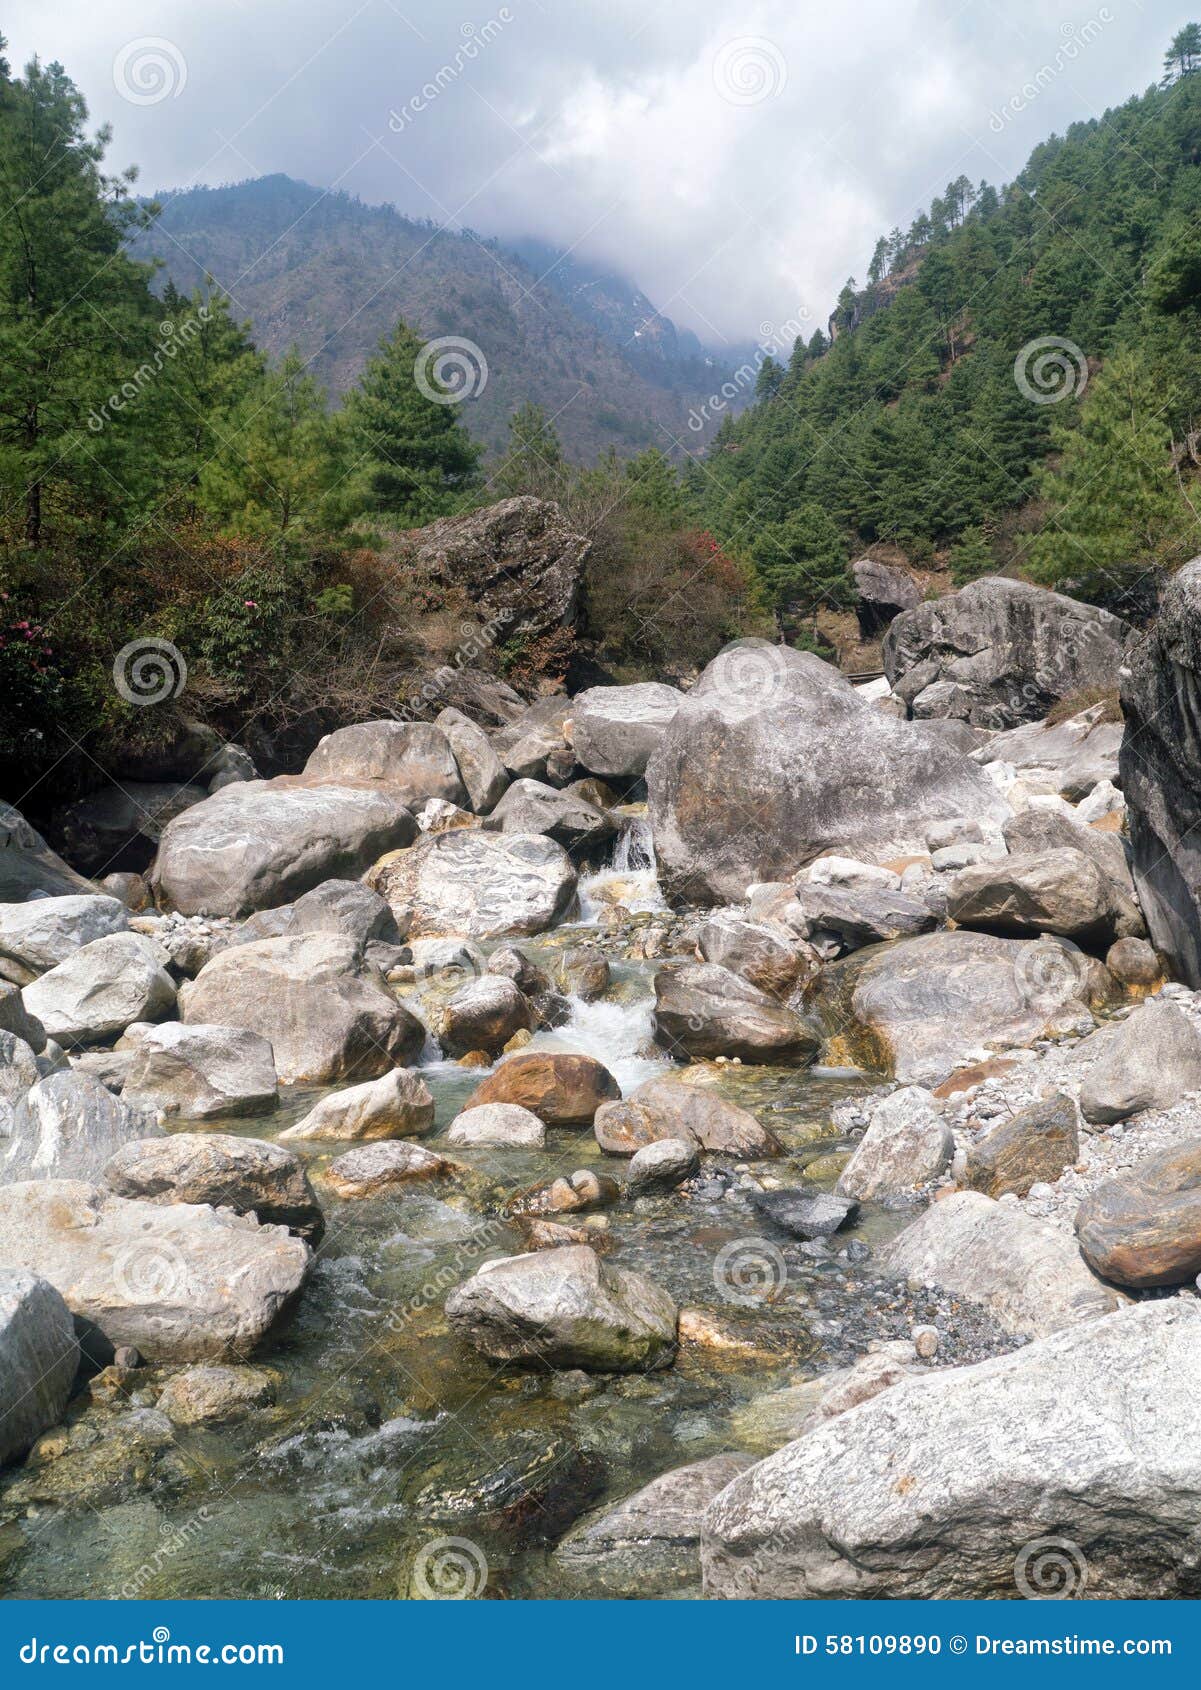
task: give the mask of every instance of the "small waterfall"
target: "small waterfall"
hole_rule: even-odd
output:
[[[654,1050],[653,998],[647,990],[633,1001],[600,1000],[590,1003],[571,997],[572,1017],[561,1028],[537,1035],[536,1043],[542,1048],[567,1050],[592,1056],[610,1070],[625,1096],[643,1081],[663,1071],[669,1064],[666,1054],[650,1055],[645,1053]]]
[[[625,816],[616,842],[611,866],[614,873],[624,876],[656,868],[652,833],[648,819],[644,813]]]
[[[620,904],[632,913],[662,910],[666,907],[658,887],[652,834],[645,812],[640,810],[622,815],[622,825],[615,841],[610,863],[580,880],[578,891],[582,922],[596,924],[605,908]]]

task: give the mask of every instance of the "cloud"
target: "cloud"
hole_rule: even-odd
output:
[[[112,163],[139,162],[146,187],[230,181],[275,170],[499,237],[529,234],[626,273],[666,312],[714,344],[745,341],[803,311],[817,327],[849,272],[861,277],[877,235],[909,219],[955,176],[1010,180],[1039,139],[1115,104],[1151,81],[1180,14],[1160,0],[1081,0],[1077,13],[1049,18],[1045,0],[1010,0],[1002,7],[943,0],[862,0],[858,7],[770,0],[751,6],[724,0],[479,0],[476,11],[451,9],[444,0],[212,0],[204,9],[169,0],[148,11],[143,0],[38,0],[10,23],[13,57],[59,57],[85,92],[95,119],[113,124]],[[138,43],[166,43],[167,92],[128,83]]]

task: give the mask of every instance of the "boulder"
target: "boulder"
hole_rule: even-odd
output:
[[[571,704],[571,739],[577,762],[592,775],[630,781],[644,774],[650,758],[684,697],[678,689],[651,682],[630,685],[593,687],[576,695]]]
[[[555,986],[563,993],[585,1003],[595,1002],[604,996],[611,983],[611,973],[605,957],[596,950],[582,947],[561,952],[556,963],[554,979]]]
[[[899,890],[871,887],[848,889],[829,885],[801,883],[796,888],[796,902],[802,933],[811,938],[823,933],[834,934],[847,949],[918,935],[937,926],[935,917],[926,903]]]
[[[370,1198],[397,1186],[450,1173],[453,1167],[451,1162],[422,1146],[395,1140],[379,1140],[343,1154],[330,1163],[325,1172],[325,1179],[337,1195],[345,1199]]]
[[[1108,900],[1116,912],[1116,929],[1121,936],[1143,937],[1145,926],[1135,895],[1135,889],[1124,841],[1119,834],[1081,825],[1075,818],[1046,807],[1038,806],[1027,809],[1004,823],[1003,834],[1008,850],[1015,855],[1038,854],[1055,850],[1072,849],[1085,852],[1109,880]]]
[[[964,1184],[995,1199],[1009,1193],[1024,1198],[1035,1183],[1054,1184],[1079,1158],[1080,1111],[1074,1098],[1053,1093],[981,1134],[967,1150]]]
[[[251,1367],[202,1366],[189,1368],[169,1379],[156,1405],[177,1426],[227,1423],[241,1418],[252,1409],[272,1405],[276,1394],[276,1380],[271,1373]]]
[[[526,953],[515,947],[501,947],[494,951],[485,964],[485,973],[500,975],[512,981],[524,996],[537,997],[550,991],[551,984],[549,976],[533,963]]]
[[[648,807],[661,886],[672,902],[722,904],[740,901],[751,882],[786,880],[823,852],[838,847],[888,859],[923,850],[931,823],[970,814],[997,829],[1010,809],[989,777],[953,747],[862,700],[845,678],[814,655],[754,640],[729,646],[708,666],[671,721],[647,769]]]
[[[0,1030],[0,1103],[16,1104],[42,1075],[34,1053],[28,1043],[11,1032]]]
[[[435,726],[445,735],[455,759],[471,811],[479,815],[485,815],[492,811],[503,795],[508,784],[508,775],[485,731],[456,709],[448,707],[437,716]]]
[[[836,1189],[840,1194],[862,1200],[884,1201],[913,1196],[916,1190],[938,1178],[949,1165],[954,1152],[954,1138],[929,1092],[917,1086],[906,1086],[884,1098],[873,1108],[869,1127],[839,1177]]]
[[[425,838],[412,848],[378,865],[368,879],[393,908],[412,908],[411,935],[415,938],[456,936],[480,940],[535,935],[555,925],[571,908],[576,893],[576,874],[565,851],[547,836],[455,830]]]
[[[757,1397],[731,1415],[731,1428],[739,1442],[757,1453],[770,1454],[833,1417],[845,1412],[907,1378],[926,1376],[911,1340],[875,1341],[871,1349],[852,1364]]]
[[[964,868],[954,876],[947,891],[948,915],[960,926],[1015,936],[1049,933],[1096,945],[1108,945],[1114,938],[1121,911],[1110,898],[1111,881],[1087,855],[1076,849],[1057,849],[1039,853],[1014,855]]]
[[[22,904],[33,893],[55,897],[60,895],[95,894],[95,886],[74,870],[47,845],[45,841],[14,806],[0,800],[0,904]]]
[[[696,964],[670,964],[655,975],[655,1032],[660,1044],[691,1057],[731,1056],[755,1063],[809,1063],[819,1051],[821,1038],[802,1016],[727,969],[710,963]]]
[[[667,1138],[657,1140],[637,1150],[629,1163],[626,1190],[631,1197],[671,1189],[693,1176],[699,1169],[699,1157],[696,1143],[693,1139]]]
[[[218,953],[181,992],[182,1019],[189,1024],[231,1024],[258,1033],[272,1045],[278,1077],[283,1084],[320,1083],[378,1077],[397,1065],[408,1065],[418,1059],[426,1037],[420,1022],[394,999],[377,971],[366,965],[355,942],[335,935],[315,934],[258,941]]]
[[[410,844],[417,826],[401,798],[388,788],[302,783],[283,777],[276,780],[243,782],[227,786],[172,821],[165,829],[151,879],[159,902],[182,913],[240,917],[290,901],[330,878],[359,876],[383,854]]]
[[[160,1131],[150,1116],[131,1109],[91,1075],[68,1070],[54,1073],[38,1081],[14,1106],[7,1136],[0,1137],[0,1179],[4,1184],[35,1179],[98,1179],[109,1158],[126,1144]]]
[[[465,1105],[466,1110],[493,1103],[516,1104],[532,1112],[548,1126],[589,1126],[601,1105],[620,1096],[620,1088],[608,1070],[591,1056],[549,1051],[524,1051],[505,1058],[478,1086]]]
[[[1081,1203],[1074,1222],[1082,1253],[1091,1268],[1103,1278],[1123,1286],[1139,1289],[1192,1283],[1201,1271],[1201,1141],[1195,1140],[1152,1154],[1090,1192]]]
[[[72,1313],[96,1327],[110,1346],[131,1345],[150,1363],[237,1359],[250,1352],[297,1297],[312,1260],[309,1246],[280,1227],[260,1225],[255,1219],[208,1207],[179,1204],[166,1207],[122,1198],[81,1180],[46,1179],[0,1187],[0,1266],[33,1268],[60,1291]]]
[[[750,1455],[720,1454],[664,1473],[622,1501],[588,1517],[570,1531],[554,1552],[555,1565],[589,1598],[644,1599],[649,1596],[669,1597],[698,1584],[701,1519],[712,1499],[752,1463]]]
[[[824,968],[808,991],[806,1005],[828,1029],[835,1051],[853,1061],[892,1072],[901,1081],[935,1088],[958,1067],[996,1051],[1030,1045],[1054,1028],[1077,1024],[1110,979],[1105,970],[1063,939],[1020,941],[964,931],[940,932],[865,949]]]
[[[172,1022],[154,1026],[137,1024],[126,1031],[120,1045],[132,1051],[122,1093],[124,1100],[136,1107],[196,1121],[221,1116],[249,1117],[269,1113],[278,1106],[279,1096],[272,1046],[264,1037],[240,1027]]]
[[[1053,1224],[1032,1218],[1017,1206],[993,1201],[977,1191],[957,1192],[937,1202],[876,1254],[880,1268],[921,1286],[935,1286],[986,1308],[1008,1333],[1039,1337],[1081,1321],[1090,1321],[1119,1307],[1120,1297],[1090,1272],[1072,1238]]]
[[[492,1361],[537,1364],[556,1369],[580,1368],[590,1372],[643,1372],[670,1364],[675,1355],[677,1308],[670,1295],[639,1273],[605,1263],[587,1246],[568,1247],[488,1261],[447,1299],[446,1313],[453,1330]]]
[[[1121,665],[1128,625],[1110,612],[1021,581],[995,576],[975,581],[953,595],[923,603],[894,619],[883,641],[883,664],[892,687],[908,697],[915,714],[954,716],[984,728],[1007,729],[1044,717],[1055,702],[1095,689],[1110,689]],[[922,708],[923,696],[932,685],[940,688],[938,700]],[[921,689],[915,692],[904,682],[920,673]]]
[[[1111,708],[1102,701],[1053,725],[1045,721],[1034,721],[993,736],[984,747],[974,753],[976,760],[986,764],[997,760],[1020,772],[1027,781],[1044,784],[1074,803],[1086,797],[1101,780],[1117,780],[1124,725],[1121,720],[1112,720]]]
[[[32,899],[22,903],[0,904],[0,974],[22,986],[66,959],[91,941],[127,930],[129,923],[128,911],[118,899],[104,895],[70,894]]]
[[[838,1415],[739,1476],[708,1506],[703,1525],[704,1589],[709,1598],[847,1598],[1186,1597],[1196,1594],[1192,1556],[1201,1491],[1194,1452],[1201,1432],[1201,1401],[1195,1388],[1195,1358],[1201,1338],[1201,1308],[1173,1299],[1141,1306],[976,1365],[952,1368],[895,1385],[850,1413]]]
[[[1152,942],[1167,961],[1169,975],[1201,988],[1201,557],[1197,557],[1167,579],[1161,593],[1159,619],[1131,641],[1121,682],[1122,707],[1127,726],[1120,757],[1121,784],[1128,806],[1127,822],[1136,884]]]
[[[161,1020],[175,1011],[176,987],[164,964],[164,952],[145,935],[120,931],[87,944],[35,980],[23,992],[26,1008],[43,1026],[47,1035],[63,1046],[85,1045],[113,1039],[134,1022]]]
[[[783,1147],[778,1139],[749,1112],[722,1096],[713,1083],[693,1084],[671,1075],[661,1075],[641,1083],[624,1101],[605,1103],[595,1113],[594,1132],[601,1149],[611,1154],[632,1155],[642,1147],[666,1139],[689,1139],[702,1149],[748,1161],[781,1155]]]
[[[461,1112],[452,1123],[447,1136],[450,1143],[463,1146],[539,1149],[546,1147],[546,1125],[528,1109],[514,1104],[494,1103],[468,1108]]]
[[[11,1034],[29,1046],[37,1054],[48,1048],[46,1032],[40,1021],[29,1012],[20,989],[6,982],[0,982],[0,1031]]]
[[[1201,1030],[1190,1016],[1170,1001],[1150,1000],[1124,1020],[1106,1024],[1079,1045],[1073,1055],[1073,1066],[1080,1074],[1080,1106],[1086,1121],[1096,1124],[1119,1122],[1144,1110],[1168,1108],[1185,1093],[1201,1090]]]
[[[158,1204],[210,1205],[256,1216],[260,1222],[281,1226],[316,1243],[323,1232],[323,1215],[299,1158],[278,1144],[226,1134],[185,1132],[127,1143],[106,1162],[100,1182],[120,1197]]]
[[[42,1433],[62,1418],[79,1363],[72,1315],[59,1292],[45,1278],[25,1269],[0,1267],[0,1466],[22,1457]]]
[[[323,736],[305,764],[304,777],[308,782],[353,786],[364,783],[384,788],[408,809],[416,809],[429,798],[442,799],[461,807],[469,799],[448,739],[441,729],[429,723],[380,720],[352,725]]]
[[[496,1056],[519,1029],[532,1030],[536,1023],[532,1006],[511,980],[499,975],[485,975],[466,983],[446,1004],[438,1031],[441,1041],[451,1055],[460,1055],[470,1051],[481,1050]]]
[[[697,948],[702,959],[740,976],[754,986],[776,998],[787,999],[790,993],[809,979],[821,964],[818,954],[800,937],[781,922],[751,919],[746,911],[734,908],[715,911],[700,927],[697,934]]]
[[[755,1210],[792,1237],[807,1241],[831,1237],[844,1226],[855,1221],[859,1210],[857,1202],[837,1194],[796,1188],[751,1193],[751,1202]]]
[[[921,604],[923,595],[920,585],[905,569],[886,564],[870,557],[863,557],[850,566],[856,589],[856,609],[862,637],[866,640],[877,639],[899,614]]]
[[[381,895],[359,880],[332,879],[323,882],[293,902],[251,915],[239,931],[247,940],[313,933],[340,934],[366,947],[372,944],[401,945],[404,935],[393,911]]]
[[[432,1129],[436,1107],[431,1093],[417,1071],[398,1067],[380,1077],[325,1096],[303,1118],[280,1135],[281,1141],[367,1141],[421,1136]]]
[[[564,848],[575,860],[594,861],[605,855],[617,832],[617,825],[611,816],[580,797],[559,790],[541,780],[516,779],[508,788],[485,824],[506,834],[546,835]]]
[[[1153,947],[1140,937],[1125,937],[1115,941],[1106,954],[1105,963],[1108,970],[1121,985],[1136,988],[1150,988],[1162,982],[1164,975],[1163,966]]]

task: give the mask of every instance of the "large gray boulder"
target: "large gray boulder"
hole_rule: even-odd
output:
[[[91,941],[129,929],[129,910],[117,899],[106,895],[72,894],[26,900],[22,903],[0,904],[0,975],[23,987]]]
[[[303,1118],[279,1136],[284,1140],[321,1140],[363,1142],[417,1136],[428,1132],[434,1124],[435,1106],[432,1094],[418,1072],[400,1067],[378,1078],[330,1094],[320,1100]]]
[[[940,1199],[877,1254],[882,1269],[916,1284],[936,1286],[988,1309],[1004,1330],[1020,1336],[1040,1336],[1111,1312],[1120,1305],[1120,1296],[1095,1277],[1084,1262],[1072,1236],[1052,1224],[1031,1217],[1014,1204],[997,1202],[976,1191],[962,1191]]]
[[[1082,851],[1112,880],[1120,895],[1124,935],[1140,936],[1145,930],[1135,899],[1135,887],[1125,842],[1119,834],[1084,824],[1060,811],[1039,807],[1030,807],[1006,821],[1002,831],[1007,849],[1014,855],[1037,854],[1052,850],[1071,849]]]
[[[922,602],[922,589],[916,580],[905,570],[869,557],[864,557],[851,564],[851,572],[856,588],[856,609],[862,635],[866,639],[876,639],[900,613],[911,609]]]
[[[1055,702],[1090,690],[1113,688],[1129,626],[1111,613],[1025,582],[988,576],[945,598],[925,602],[894,619],[883,641],[883,663],[892,688],[909,703],[915,715],[954,716],[980,727],[1006,729],[1044,717]],[[925,700],[926,690],[935,688],[938,694]]]
[[[161,1020],[175,1010],[176,986],[165,966],[165,953],[150,938],[134,932],[119,932],[90,942],[38,978],[22,991],[27,1011],[41,1023],[47,1035],[65,1047],[103,1042],[119,1035],[133,1022]]]
[[[258,941],[217,953],[180,992],[181,1015],[186,1024],[230,1024],[258,1034],[272,1045],[278,1079],[285,1084],[375,1078],[398,1065],[407,1066],[418,1058],[426,1036],[420,1022],[392,996],[379,972],[366,963],[355,941],[337,935],[318,933]]]
[[[12,804],[0,801],[0,903],[22,903],[33,893],[55,896],[97,893],[96,887],[73,869],[47,845],[42,837]]]
[[[716,910],[697,930],[697,948],[702,959],[731,971],[771,995],[785,999],[817,971],[821,960],[817,952],[782,920],[753,918],[747,909],[736,907]]]
[[[0,1187],[0,1266],[33,1269],[58,1289],[72,1312],[96,1327],[111,1346],[132,1345],[151,1363],[236,1359],[249,1353],[296,1298],[312,1261],[308,1245],[278,1226],[261,1226],[254,1218],[204,1206],[129,1201],[81,1180],[47,1179]]]
[[[129,1107],[91,1075],[62,1070],[38,1081],[17,1104],[13,1112],[9,1137],[0,1137],[0,1180],[5,1184],[32,1179],[97,1179],[111,1156],[130,1142],[160,1133],[151,1116]]]
[[[648,762],[684,697],[678,689],[657,683],[648,682],[629,685],[592,687],[576,695],[571,705],[571,740],[577,762],[590,773],[609,779],[632,780],[644,774]]]
[[[1080,1107],[1086,1120],[1096,1125],[1118,1122],[1144,1110],[1168,1108],[1186,1093],[1201,1090],[1201,1030],[1190,1016],[1170,1001],[1152,1000],[1139,1007],[1124,1020],[1106,1024],[1079,1045],[1073,1055],[1073,1066],[1080,1075]]]
[[[62,1417],[78,1367],[78,1351],[72,1315],[59,1292],[45,1279],[26,1269],[0,1268],[0,1466],[24,1455],[38,1437]]]
[[[1201,557],[1197,557],[1169,579],[1162,592],[1158,621],[1131,642],[1121,688],[1126,727],[1120,762],[1136,885],[1154,946],[1168,961],[1171,976],[1201,987]]]
[[[755,1063],[808,1063],[817,1056],[822,1037],[802,1015],[729,970],[712,963],[682,963],[660,968],[655,977],[655,1029],[657,1041],[679,1054],[700,1058],[724,1055]]]
[[[558,1369],[577,1368],[599,1372],[641,1372],[671,1364],[675,1354],[677,1310],[671,1296],[641,1274],[604,1262],[590,1246],[579,1245],[488,1261],[447,1299],[446,1314],[454,1331],[494,1362],[516,1361]]]
[[[118,1047],[133,1052],[122,1093],[124,1100],[137,1108],[162,1111],[166,1115],[195,1120],[224,1116],[257,1116],[274,1111],[280,1098],[271,1043],[259,1035],[242,1027],[171,1022],[156,1026],[137,1024],[127,1030]]]
[[[352,786],[367,782],[385,788],[411,810],[433,797],[461,806],[469,799],[447,736],[434,724],[380,720],[352,725],[324,736],[305,764],[304,777],[309,781]]]
[[[1037,720],[995,735],[972,755],[982,764],[997,761],[1011,765],[1033,783],[1044,783],[1073,803],[1082,800],[1101,780],[1119,780],[1119,755],[1124,733],[1124,723],[1110,719],[1112,713],[1105,703],[1098,703],[1053,725]]]
[[[576,874],[565,851],[545,835],[506,834],[459,829],[428,837],[377,867],[369,881],[394,908],[412,908],[411,937],[461,937],[477,939],[529,936],[550,928],[569,911],[576,893]]]
[[[445,735],[455,759],[466,792],[469,808],[477,814],[486,815],[493,809],[505,792],[509,777],[487,734],[459,710],[449,707],[438,714],[434,725]]]
[[[416,823],[401,797],[387,787],[309,784],[282,777],[273,781],[251,781],[226,786],[172,821],[164,831],[151,879],[160,902],[183,913],[240,917],[288,902],[330,878],[359,876],[383,854],[409,844],[416,835]]]
[[[1088,1005],[1112,985],[1106,970],[1064,939],[1024,941],[965,931],[939,932],[861,950],[823,969],[809,989],[806,1002],[840,1050],[852,1060],[890,1071],[901,1081],[935,1088],[959,1067],[1005,1049],[1028,1046],[1051,1031],[1088,1021]]]
[[[473,1051],[484,1051],[495,1058],[519,1030],[533,1030],[537,1020],[531,1003],[511,980],[501,975],[485,975],[468,982],[453,995],[444,1008],[438,1032],[445,1049],[458,1056]]]
[[[1010,808],[985,772],[948,744],[916,725],[886,715],[858,696],[842,675],[811,654],[748,639],[727,647],[709,664],[672,719],[647,768],[648,807],[661,885],[673,902],[709,904],[737,903],[753,882],[787,880],[823,852],[838,848],[871,858],[923,852],[931,823],[970,816],[998,830]]]
[[[298,1156],[277,1143],[212,1132],[184,1133],[129,1142],[105,1163],[100,1182],[118,1196],[159,1204],[209,1205],[255,1215],[260,1222],[283,1226],[315,1242],[323,1230],[323,1215]]]
[[[1013,855],[968,866],[954,875],[947,889],[947,914],[960,926],[1018,937],[1048,933],[1105,948],[1115,938],[1123,908],[1111,895],[1112,881],[1087,854],[1078,849],[1056,849],[1043,852]]]
[[[17,1103],[42,1075],[32,1047],[23,1039],[8,1031],[0,1029],[0,1101],[10,1104]]]
[[[256,913],[239,930],[247,940],[311,933],[341,934],[365,946],[375,943],[394,946],[402,943],[402,932],[391,909],[381,896],[360,880],[330,879],[321,883],[292,903]]]
[[[736,1479],[709,1505],[702,1543],[706,1595],[715,1598],[1007,1598],[1051,1596],[1140,1599],[1194,1596],[1193,1548],[1201,1521],[1201,1474],[1197,1456],[1201,1403],[1195,1384],[1201,1310],[1193,1300],[1146,1304],[974,1366],[951,1368],[898,1384],[786,1446]]]
[[[505,833],[543,834],[556,841],[577,860],[594,861],[607,853],[617,832],[617,824],[609,813],[575,794],[562,791],[543,782],[524,778],[513,781],[485,823]]]
[[[930,930],[937,925],[934,914],[926,904],[902,891],[886,887],[865,886],[851,887],[802,882],[796,886],[795,905],[798,915],[793,918],[808,939],[830,933],[847,949],[916,935]]]

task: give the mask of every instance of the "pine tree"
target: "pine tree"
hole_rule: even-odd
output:
[[[558,436],[543,407],[527,401],[514,412],[509,421],[509,440],[506,456],[500,468],[489,480],[489,492],[499,498],[523,494],[553,500],[563,497],[567,482],[567,467]]]
[[[162,296],[164,343],[169,352],[153,392],[156,450],[172,487],[176,506],[186,519],[195,516],[197,490],[203,468],[222,452],[234,431],[236,414],[265,377],[265,362],[250,340],[250,325],[234,322],[228,298],[216,289],[210,277],[207,288],[185,296],[169,281]]]
[[[982,528],[978,526],[969,526],[953,548],[950,555],[950,573],[955,586],[962,586],[981,577],[995,572],[996,565],[990,545]]]
[[[1173,39],[1165,56],[1164,65],[1164,85],[1168,85],[1182,77],[1196,72],[1201,66],[1201,24],[1191,23],[1180,30]]]
[[[295,348],[251,390],[230,416],[228,431],[216,456],[202,467],[199,477],[200,504],[226,528],[237,533],[289,539],[324,527],[325,504],[336,482],[335,426],[327,412],[324,392],[310,375]]]
[[[780,620],[789,612],[815,617],[819,609],[844,607],[850,602],[851,590],[847,549],[835,523],[820,506],[808,502],[795,510],[785,520],[763,528],[751,544],[751,559],[771,605]]]
[[[442,403],[422,392],[416,381],[424,346],[406,324],[399,322],[393,334],[382,342],[378,355],[368,363],[360,382],[347,399],[345,413],[349,447],[356,464],[359,507],[366,513],[382,516],[401,526],[418,526],[452,510],[477,481],[480,450],[468,436],[453,403]]]
[[[768,353],[764,358],[756,377],[755,398],[760,402],[772,399],[778,393],[785,374],[783,366]]]

